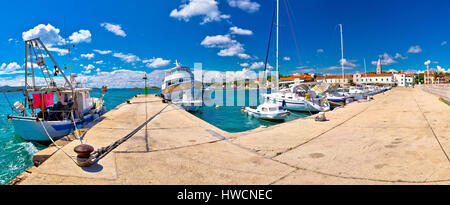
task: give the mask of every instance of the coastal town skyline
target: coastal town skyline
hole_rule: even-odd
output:
[[[23,41],[33,37],[41,37],[61,67],[68,66],[68,57],[66,47],[76,45],[71,51],[73,71],[79,74],[81,80],[91,86],[97,87],[102,83],[114,87],[135,87],[141,84],[143,74],[148,74],[150,85],[159,85],[164,75],[164,71],[173,67],[176,60],[192,68],[195,63],[203,63],[203,70],[223,72],[228,70],[238,76],[249,70],[257,72],[263,70],[272,15],[275,5],[269,1],[247,0],[242,1],[230,0],[196,0],[184,1],[178,0],[168,2],[142,1],[122,2],[118,1],[106,6],[99,2],[93,2],[62,6],[48,4],[41,8],[40,16],[29,21],[32,14],[22,11],[15,13],[2,13],[2,24],[10,28],[0,34],[1,44],[4,49],[0,54],[0,86],[19,86],[23,84],[22,80],[24,68]],[[322,0],[318,1],[302,1],[282,0],[280,4],[280,74],[285,75],[292,75],[296,73],[317,73],[340,74],[340,40],[338,24],[344,24],[344,53],[346,73],[364,72],[364,58],[367,62],[367,72],[375,71],[377,61],[380,60],[385,71],[423,72],[426,68],[423,63],[431,59],[430,69],[449,72],[447,33],[445,26],[445,11],[450,8],[450,3],[436,0],[425,3],[417,1],[355,1],[351,0],[339,1]],[[275,38],[272,36],[268,67],[272,69],[275,65]]]

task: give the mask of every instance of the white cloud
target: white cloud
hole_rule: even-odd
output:
[[[108,31],[114,33],[114,34],[122,37],[126,37],[127,35],[122,29],[121,25],[108,23],[101,23],[103,24],[99,24],[103,27]]]
[[[84,58],[90,59],[94,58],[95,54],[93,53],[89,53],[85,54],[81,54],[81,57]]]
[[[317,53],[323,53],[324,51],[324,49],[317,49]]]
[[[240,66],[244,67],[248,67],[249,65],[249,63],[241,63]]]
[[[94,49],[93,51],[103,55],[108,54],[112,52],[111,50],[102,50]]]
[[[175,9],[171,11],[170,16],[179,20],[183,19],[188,22],[191,17],[198,16],[202,16],[203,20],[202,24],[215,21],[219,21],[223,19],[228,19],[231,17],[228,15],[224,15],[219,11],[218,6],[218,2],[215,0],[189,0],[189,2],[184,4],[180,5],[179,10]]]
[[[81,75],[76,79],[85,85],[89,87],[95,87],[99,88],[105,85],[111,88],[126,88],[143,87],[144,85],[142,78],[145,74],[147,74],[149,86],[156,86],[160,87],[164,77],[165,70],[155,70],[150,73],[148,73],[141,71],[136,71],[123,69],[120,69],[109,72],[100,71],[93,75]]]
[[[91,64],[88,65],[83,67],[87,70],[90,70],[95,68],[96,67]]]
[[[91,34],[89,30],[79,30],[78,32],[74,32],[71,36],[69,36],[70,43],[78,43],[83,42],[90,43],[91,41]]]
[[[62,45],[66,43],[66,41],[59,35],[60,31],[61,30],[56,28],[52,25],[51,24],[43,25],[45,24],[40,24],[29,30],[22,33],[22,37],[24,41],[39,37],[44,44],[46,44],[46,46],[51,47],[51,45]]]
[[[140,61],[140,58],[139,57],[135,55],[130,53],[128,54],[118,53],[114,53],[113,56],[118,58],[125,62],[129,63],[133,63],[137,61]]]
[[[251,13],[258,11],[260,7],[260,4],[256,2],[252,2],[249,0],[228,0],[228,2],[229,6],[234,7],[236,7],[248,12]]]
[[[264,64],[265,66],[264,62],[255,62],[251,64],[249,68],[249,69],[253,70],[254,69],[259,69],[264,68]],[[269,64],[267,64],[267,69],[270,69],[268,70],[275,68]]]
[[[144,60],[141,62],[146,63],[146,67],[149,68],[162,68],[168,66],[170,62],[170,60],[165,60],[161,58],[151,58],[153,59]]]
[[[403,56],[399,53],[396,53],[395,57],[393,58],[398,59],[399,58],[403,60],[407,59],[408,57]]]
[[[85,69],[81,72],[84,74],[90,74],[92,69],[93,69],[96,67],[91,64],[87,65],[88,66],[83,66],[83,64],[80,64],[80,66],[81,66]]]
[[[239,28],[235,26],[234,27],[230,27],[231,34],[244,35],[253,35],[253,32],[250,30]]]
[[[236,55],[238,56],[238,57],[242,59],[249,59],[252,57],[247,54],[243,53],[240,53]]]
[[[105,62],[102,60],[98,61],[96,61],[95,64],[103,64]]]
[[[422,48],[421,50],[420,46],[416,45],[417,46],[412,46],[409,48],[408,53],[421,53],[422,52]]]
[[[60,46],[65,44],[69,42],[71,43],[90,42],[91,40],[91,34],[89,30],[79,30],[78,32],[74,32],[69,38],[70,41],[65,40],[64,38],[59,35],[60,29],[57,28],[50,24],[44,25],[45,24],[40,24],[29,30],[22,33],[22,37],[24,41],[29,40],[35,38],[40,38],[49,51],[56,52],[60,56],[66,55],[69,51],[66,49],[55,47],[56,46]]]
[[[448,42],[447,41],[443,41],[442,43],[441,41],[441,46],[443,46],[447,44]]]
[[[344,65],[344,70],[348,70],[353,69],[359,66],[358,64],[355,64],[356,60],[351,60],[343,59]],[[328,68],[323,68],[326,70],[335,70],[342,69],[342,64],[341,66],[342,60],[339,60],[339,65],[327,67]]]
[[[55,47],[47,46],[48,51],[56,52],[59,56],[63,56],[67,54],[68,54],[68,50],[66,49],[59,48]]]
[[[384,65],[389,65],[397,63],[397,61],[395,61],[393,57],[387,53],[385,53],[379,56],[379,57],[381,60],[381,64]],[[377,65],[378,61],[373,61],[371,62],[373,65]]]
[[[237,56],[242,59],[249,59],[250,57],[249,55],[244,53],[245,51],[242,44],[237,41],[233,39],[231,39],[230,35],[218,35],[214,36],[208,36],[201,42],[201,46],[202,45],[209,48],[219,48],[221,49],[218,53],[219,56]]]
[[[290,61],[291,59],[291,58],[287,56],[282,58],[284,59],[282,60],[286,61]]]
[[[233,40],[231,39],[229,35],[217,35],[215,36],[207,36],[201,43],[203,46],[211,48],[216,47],[220,47],[222,48],[230,44],[233,44]]]
[[[8,64],[4,63],[2,63],[0,67],[0,75],[11,74],[24,73],[24,70],[18,70],[22,67],[20,65],[15,62],[12,62]]]

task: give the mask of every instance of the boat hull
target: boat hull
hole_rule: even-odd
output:
[[[16,133],[20,136],[25,140],[30,141],[50,141],[49,136],[54,140],[59,139],[73,132],[75,126],[73,122],[69,120],[57,121],[37,121],[36,118],[26,117],[10,117],[12,123],[14,127]],[[88,123],[94,120],[100,116],[97,114],[89,114],[83,117],[83,120],[76,122],[77,126]]]
[[[275,113],[271,114],[265,114],[259,113],[255,110],[250,108],[246,108],[245,112],[246,111],[248,115],[262,120],[275,121],[284,121],[285,119],[289,114],[288,112]]]
[[[327,106],[322,107],[318,105],[313,104],[312,102],[306,101],[298,101],[294,102],[294,101],[285,100],[285,104],[284,107],[289,110],[303,112],[321,112],[330,110],[329,102],[328,104],[327,102],[323,103]],[[283,106],[283,100],[279,99],[276,99],[269,97],[269,100],[276,103],[277,105],[282,106]]]

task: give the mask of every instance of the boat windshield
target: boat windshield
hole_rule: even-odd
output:
[[[174,74],[180,72],[190,72],[190,69],[187,67],[183,67],[181,68],[177,68],[173,70],[172,70],[170,74]]]

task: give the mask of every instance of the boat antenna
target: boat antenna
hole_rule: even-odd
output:
[[[73,75],[72,74],[71,69],[71,61],[70,50],[76,46],[74,45],[72,45],[70,46],[63,47],[68,50],[69,65],[69,76]],[[67,69],[67,67],[64,68]]]

